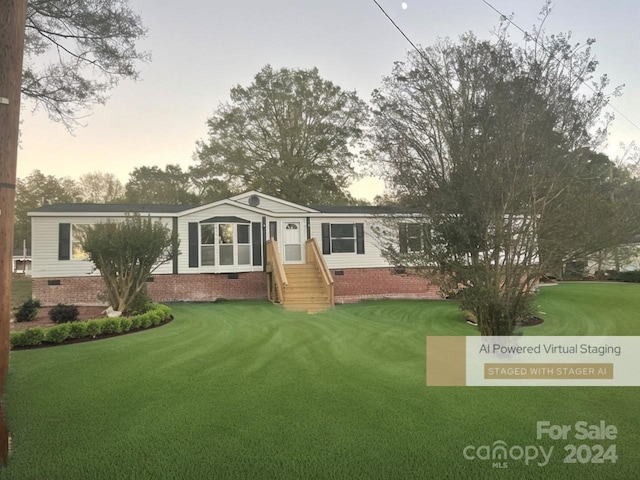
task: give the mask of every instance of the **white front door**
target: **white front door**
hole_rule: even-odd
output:
[[[301,230],[302,226],[300,221],[283,221],[283,229],[284,263],[300,263],[303,261],[302,254],[302,237]]]

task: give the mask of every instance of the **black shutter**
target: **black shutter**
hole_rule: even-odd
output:
[[[199,245],[199,224],[196,222],[190,222],[188,226],[189,268],[197,268],[199,265],[199,251],[198,253]]]
[[[322,252],[325,256],[331,254],[330,239],[330,223],[321,223],[322,241]]]
[[[261,231],[262,227],[261,222],[251,222],[251,237],[252,245],[253,265],[258,266],[262,265],[262,238]]]
[[[71,224],[67,223],[60,223],[59,226],[59,251],[58,260],[70,260],[71,240]]]
[[[362,223],[357,223],[355,224],[356,234],[356,253],[359,254],[364,254],[365,252],[364,241],[364,224]]]
[[[277,222],[275,221],[270,221],[269,224],[269,230],[270,238],[277,241]]]
[[[172,220],[172,253],[173,257],[172,262],[172,274],[178,274],[178,256],[179,252],[178,229],[178,218],[174,217]]]
[[[399,226],[399,239],[400,253],[406,253],[408,252],[407,241],[407,224],[405,223],[400,223]]]

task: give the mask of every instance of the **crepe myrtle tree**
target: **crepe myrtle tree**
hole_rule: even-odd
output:
[[[374,114],[374,155],[398,197],[417,214],[408,220],[394,219],[394,242],[386,242],[385,255],[397,265],[419,265],[461,297],[464,308],[473,311],[483,335],[512,335],[516,323],[533,313],[532,291],[538,279],[546,272],[547,262],[561,254],[564,259],[598,249],[597,242],[567,245],[559,241],[569,228],[578,228],[587,217],[572,217],[570,222],[563,221],[563,206],[576,203],[570,196],[586,190],[580,186],[588,184],[590,151],[603,137],[608,122],[601,120],[601,111],[609,97],[603,92],[608,83],[606,76],[593,79],[597,63],[591,54],[591,41],[573,46],[569,35],[548,36],[537,30],[520,45],[511,42],[504,27],[499,27],[495,40],[481,40],[472,34],[463,35],[457,44],[447,39],[409,55],[405,61],[395,63],[392,73],[373,94]],[[593,237],[603,244],[613,241],[594,222],[590,224],[602,234]]]
[[[84,227],[81,238],[81,244],[89,259],[100,272],[105,284],[110,305],[117,311],[125,311],[134,299],[143,292],[149,275],[160,266],[172,260],[178,253],[178,240],[165,225],[148,217],[144,218],[137,214],[127,216],[123,221],[106,222]]]

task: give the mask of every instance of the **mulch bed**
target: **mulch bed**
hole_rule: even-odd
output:
[[[545,321],[541,318],[536,316],[532,316],[527,319],[527,320],[520,322],[516,322],[515,326],[521,327],[525,327],[538,325],[543,323]]]
[[[54,307],[41,307],[37,315],[33,320],[25,322],[18,322],[12,319],[11,324],[11,331],[17,331],[36,326],[44,327],[55,326],[56,324],[49,319],[49,311]],[[79,314],[78,321],[85,321],[93,319],[103,318],[105,316],[101,313],[108,307],[104,306],[78,306]]]

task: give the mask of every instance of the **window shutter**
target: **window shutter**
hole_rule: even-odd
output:
[[[365,252],[364,241],[364,224],[362,223],[357,223],[355,224],[356,232],[356,253],[359,254],[364,254]]]
[[[405,223],[400,223],[399,226],[399,239],[400,253],[406,253],[408,252],[407,243],[407,224]]]
[[[322,252],[325,256],[331,254],[330,239],[330,223],[321,223],[322,241]]]
[[[58,260],[70,260],[71,240],[71,225],[68,223],[60,223],[59,226],[59,251]]]
[[[251,239],[252,245],[253,265],[258,266],[262,265],[262,242],[261,229],[262,227],[261,222],[251,222]]]
[[[196,222],[190,222],[188,226],[188,239],[189,261],[189,268],[197,268],[199,265],[199,254],[198,250],[199,246],[199,224]]]

